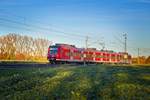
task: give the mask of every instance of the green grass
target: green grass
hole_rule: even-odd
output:
[[[16,100],[45,100],[50,99],[63,100],[95,100],[99,99],[104,100],[150,100],[149,93],[150,95],[150,67],[128,66],[117,66],[99,65],[85,66],[87,67],[80,66],[76,67],[72,67],[68,65],[62,65],[61,67],[53,68],[28,68],[8,69],[0,68],[0,96],[1,100],[3,99]]]

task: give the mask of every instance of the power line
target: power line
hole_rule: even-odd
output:
[[[119,39],[121,38],[116,37],[118,36],[113,35],[116,41],[117,39],[118,43],[122,45],[123,44],[125,43],[121,40]]]
[[[28,27],[30,27],[40,30],[38,29],[42,30],[46,31],[44,30],[51,31],[61,33],[66,34],[64,35],[69,35],[74,36],[80,38],[84,38],[78,35],[73,34],[64,32],[61,31],[48,28],[38,26],[30,24],[28,24],[16,21],[8,19],[2,18],[0,18],[1,21],[4,21],[17,24],[22,25]]]
[[[18,21],[10,20],[10,19],[5,19],[5,18],[2,18],[0,17],[0,21],[2,21],[3,22],[4,21],[4,22],[13,23],[13,24],[18,24],[24,27],[21,27],[19,26],[19,28],[26,30],[26,31],[33,31],[33,29],[37,29],[37,30],[44,30],[45,31],[46,30],[46,31],[49,31],[51,29],[40,27],[39,26],[31,25],[31,24],[26,24],[26,23],[18,22]],[[62,36],[66,38],[66,36],[68,37],[68,36],[73,38],[78,38],[78,39],[83,37],[78,36],[75,37],[74,35],[68,35],[68,34],[64,34],[62,35],[62,34],[59,34],[59,35],[58,34],[54,34],[58,36]],[[11,26],[11,25],[5,25],[3,23],[0,23],[2,26],[5,26],[10,28],[15,28],[18,29],[18,27],[15,26]],[[55,32],[58,32],[58,31],[55,31]],[[54,30],[52,30],[53,32]],[[88,46],[88,43],[87,46]],[[64,36],[64,35],[66,35]],[[88,38],[89,39],[89,37]],[[62,32],[61,33],[62,33]]]
[[[35,29],[35,28],[39,30],[40,28],[40,30],[44,30],[45,32],[45,30],[54,32],[59,33],[63,33],[64,35],[68,35],[70,37],[75,37],[79,39],[80,37],[82,39],[86,36],[79,34],[81,35],[77,34],[72,34],[70,31],[69,33],[62,31],[58,29],[50,28],[43,27],[35,25],[25,23],[27,22],[27,18],[23,17],[24,16],[19,16],[11,12],[9,12],[3,9],[0,9],[2,14],[2,10],[4,14],[7,15],[12,15],[14,18],[14,16],[18,18],[17,19],[19,18],[23,20],[24,21],[20,22],[8,19],[4,18],[1,18],[0,20],[9,22],[17,24],[22,25],[26,27],[29,27],[31,30],[31,27]],[[96,38],[90,36],[90,38],[88,35],[88,39],[92,39],[92,40]],[[36,20],[36,21],[34,19],[34,22],[36,22],[39,24],[40,23],[41,25],[41,22]],[[49,26],[53,26],[48,24],[47,24]],[[74,33],[78,33],[80,32],[76,32]]]
[[[111,46],[117,49],[122,48],[118,51],[122,51],[123,49],[123,45],[119,43],[114,42],[112,43],[113,42],[109,43],[113,45]]]
[[[65,34],[70,35],[77,36],[81,38],[82,37],[83,38],[87,35],[80,35],[84,32],[78,32],[80,31],[73,30],[73,32],[65,32],[59,29],[53,27],[52,29],[52,26],[58,27],[58,26],[51,24],[44,23],[36,19],[37,20],[33,19],[35,20],[30,20],[23,16],[17,15],[16,14],[5,9],[0,9],[1,12],[0,13],[1,15],[2,13],[9,16],[12,15],[12,16],[17,18],[17,21],[19,17],[20,19],[24,21],[21,21],[25,24],[27,21],[32,22],[36,22],[36,23],[48,26],[49,26],[51,27],[47,29],[49,29],[53,30],[53,31]],[[91,39],[95,39],[95,37],[91,36],[90,34],[90,37],[88,33],[89,41]],[[74,33],[78,33],[79,34],[74,34]],[[86,33],[85,31],[84,33]]]
[[[18,29],[22,29],[27,31],[30,32],[35,32],[38,33],[31,28],[32,27],[17,27],[19,26],[15,27],[17,26],[6,25],[2,23],[0,23],[1,27],[5,27],[14,29],[14,28]],[[77,38],[77,37],[70,36],[62,34],[53,34],[56,36],[60,36],[66,38]],[[37,32],[39,33],[41,32]],[[38,30],[39,30],[39,29],[38,28]],[[45,32],[44,31],[44,33],[45,33]],[[48,33],[49,33],[49,32],[48,31]],[[78,39],[79,39],[80,38],[78,38]]]
[[[7,22],[20,25],[24,27],[25,30],[29,31],[33,31],[33,29],[41,30],[45,32],[46,31],[48,31],[48,33],[50,29],[45,28],[37,26],[33,26],[33,25],[26,24],[16,21],[2,18],[0,18],[1,21]],[[81,39],[82,37],[77,36],[79,37],[73,35],[63,34],[52,34],[55,35],[60,36],[69,37]],[[1,23],[1,25],[7,26],[9,25],[5,25]],[[17,27],[16,27],[17,29],[19,28]],[[10,25],[9,27],[11,27]],[[56,32],[55,30],[54,32]],[[14,29],[14,26],[13,27]]]
[[[113,36],[115,39],[117,43],[115,43],[119,49],[121,46],[122,50],[123,50],[124,46],[124,43],[118,36],[114,35]],[[121,36],[123,35],[118,35]],[[118,47],[119,45],[120,47]]]
[[[58,32],[69,35],[72,35],[84,38],[85,36],[80,34],[80,35],[78,34],[74,34],[71,32],[68,33],[63,31],[59,29],[53,28],[45,28],[48,29],[52,31]],[[8,12],[10,16],[11,14],[14,18],[15,15],[17,18],[21,18],[24,22],[23,24],[25,24],[25,19],[27,22],[28,19],[22,16],[19,16],[11,12],[9,12],[3,9],[0,9],[2,11],[3,11],[4,14],[8,15]],[[34,22],[36,22],[40,24],[44,24],[45,23],[40,23],[42,22],[35,20],[37,21],[33,20],[35,21],[31,20]],[[52,27],[52,25],[46,24],[47,25]],[[73,32],[76,33],[80,33],[78,32]],[[1,11],[1,13],[2,13],[2,12]],[[35,25],[34,24],[34,26],[35,26]]]
[[[123,34],[124,40],[125,41],[123,41],[116,36],[114,35],[115,40],[119,41],[118,42],[118,46],[119,44],[121,48],[123,45],[124,49],[124,52],[127,52],[127,48],[131,49],[129,50],[131,51],[129,52],[134,51],[134,52],[138,57],[139,55],[139,54],[143,53],[143,55],[146,54],[144,55],[148,55],[148,53],[150,53],[150,48],[136,47],[135,47],[127,45],[127,34]],[[135,46],[135,44],[133,45]],[[137,53],[138,52],[140,53]],[[149,55],[150,55],[150,54],[149,54]]]

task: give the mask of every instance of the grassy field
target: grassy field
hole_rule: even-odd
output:
[[[62,100],[95,100],[99,99],[104,100],[150,100],[150,67],[146,66],[144,67],[140,66],[119,66],[97,65],[93,65],[84,67],[82,66],[78,66],[78,67],[66,65],[62,65],[61,67],[53,68],[48,67],[40,68],[8,68],[10,69],[4,68],[0,68],[0,96],[1,100],[5,99],[16,100],[45,100],[49,99]]]

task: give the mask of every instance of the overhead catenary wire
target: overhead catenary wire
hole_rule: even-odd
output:
[[[32,23],[33,24],[30,24],[28,23],[29,19],[25,18],[27,17],[17,15],[12,12],[7,11],[4,9],[0,9],[0,14],[2,14],[2,13],[6,15],[7,15],[7,17],[9,17],[11,14],[14,18],[15,16],[17,20],[18,19],[20,18],[21,19],[16,21],[9,18],[5,18],[5,16],[3,19],[2,16],[0,16],[1,20],[0,18],[1,24],[0,22],[1,27],[4,27],[5,26],[10,28],[23,29],[30,32],[38,32],[38,30],[43,31],[38,33],[46,34],[44,33],[47,32],[49,34],[53,34],[51,35],[63,37],[68,39],[70,38],[75,39],[79,39],[83,41],[84,41],[84,40],[87,35],[81,35],[80,32],[65,32],[60,29],[56,28],[53,28],[52,25],[47,24],[43,23],[40,21],[34,20],[30,20],[34,22],[34,21],[38,23],[36,25]],[[95,40],[95,38],[99,38],[97,37],[93,38],[93,36],[89,36],[89,33],[88,36],[88,44],[92,43],[90,44],[94,45],[97,44],[98,44],[100,43],[96,41]],[[117,43],[117,47],[119,44],[119,47],[122,47],[124,43],[121,39],[117,37],[117,36],[121,36],[119,35],[115,36],[114,37],[118,44]],[[144,49],[143,47],[142,51],[140,47],[141,52],[149,52],[150,50],[148,49]],[[6,22],[16,24],[14,25],[7,25],[4,23],[2,22]],[[40,24],[46,25],[44,26],[48,26],[49,27],[44,27],[42,26],[41,28],[41,25],[39,27],[39,23]],[[94,44],[93,43],[93,39],[95,42]],[[138,49],[136,48],[135,48],[136,50]],[[128,45],[127,47],[129,47]],[[59,33],[61,34],[58,34]],[[75,34],[76,33],[78,34]]]
[[[55,35],[60,36],[58,35],[65,37],[66,38],[67,37],[71,38],[69,37],[74,38],[82,39],[83,38],[77,35],[74,36],[73,33],[71,36],[70,34],[55,30],[43,27],[42,27],[35,25],[24,23],[13,20],[8,19],[4,18],[1,18],[0,16],[0,21],[5,22],[16,24],[21,25],[21,28],[19,25],[19,28],[25,29],[27,31],[31,31],[36,32],[32,30],[34,29],[39,30],[45,31],[43,32],[48,31],[49,32],[50,31],[54,32],[65,33],[63,35],[61,34],[52,34]],[[2,26],[6,26],[10,28],[11,26],[12,25],[4,25],[2,22],[1,24]],[[18,26],[14,27],[16,26],[12,26],[14,28],[18,28]],[[89,38],[91,38],[90,36]]]
[[[47,25],[48,26],[48,28],[44,27],[44,28],[46,28],[46,29],[51,29],[52,31],[59,32],[64,34],[68,34],[68,35],[74,35],[74,36],[83,37],[84,38],[86,35],[81,35],[81,32],[79,32],[78,31],[76,32],[75,30],[74,32],[65,32],[61,30],[56,28],[54,28],[54,27],[52,28],[53,25],[47,24],[46,23],[43,23],[41,21],[37,21],[37,19],[36,20],[30,20],[26,18],[24,16],[20,16],[13,13],[12,12],[9,12],[3,9],[0,9],[0,11],[3,11],[3,12],[0,12],[0,15],[1,13],[5,14],[9,16],[12,15],[14,17],[14,16],[23,20],[22,23],[26,24],[27,21],[30,21],[30,22],[37,22],[39,24]],[[90,35],[89,38],[95,38],[90,36]],[[75,34],[75,33],[78,33],[78,34]],[[8,14],[8,13],[10,13]],[[32,25],[32,24],[31,24]],[[34,25],[35,26],[35,25]],[[43,28],[43,27],[42,27]]]
[[[53,32],[62,33],[66,35],[69,35],[80,38],[84,38],[83,37],[69,33],[67,33],[60,31],[49,28],[41,27],[36,25],[28,24],[16,21],[8,19],[2,18],[0,17],[0,18],[1,21],[5,21],[11,23],[13,23],[25,26],[26,27],[31,28],[31,27],[35,29],[40,30],[38,29],[45,31],[45,30]]]
[[[30,28],[26,27],[20,27],[16,26],[6,25],[4,23],[0,23],[1,27],[5,27],[15,29],[13,28],[18,29],[22,29],[29,32],[33,32],[42,34],[46,32],[46,31],[44,32],[37,32]],[[67,36],[63,34],[54,34],[54,36],[58,36],[61,37],[69,39],[67,38],[73,38],[74,39],[78,37],[69,36]],[[48,32],[47,32],[48,34],[52,34]],[[78,38],[78,39],[79,39],[80,38]]]
[[[44,33],[47,31],[49,33],[50,33],[49,29],[47,29],[35,26],[34,27],[31,25],[25,24],[20,22],[7,19],[1,18],[0,17],[0,21],[2,21],[15,24],[22,25],[20,26],[19,27],[19,28],[26,29],[24,30],[29,31],[36,32],[33,30],[37,29],[35,30],[42,30],[43,34]],[[66,38],[70,38],[83,39],[81,37],[73,36],[74,35],[60,34],[57,33],[52,35],[56,36],[54,35],[59,36],[61,36],[62,38],[62,36]],[[16,26],[7,25],[3,25],[5,24],[1,22],[1,26],[6,26],[10,28],[11,27],[19,29],[18,28],[18,27],[19,26],[14,25]],[[51,33],[52,33],[52,32],[51,31]]]
[[[42,30],[46,31],[45,30],[57,33],[61,33],[61,37],[63,33],[64,35],[64,36],[81,39],[84,39],[85,37],[83,34],[82,36],[80,32],[65,32],[59,29],[53,28],[52,27],[53,25],[46,24],[44,25],[51,26],[47,28],[48,27],[43,27],[36,25],[31,24],[27,24],[27,23],[29,20],[25,17],[23,16],[17,15],[12,12],[10,12],[4,9],[0,9],[1,12],[0,13],[1,14],[9,15],[7,17],[11,15],[14,17],[17,17],[17,20],[19,18],[23,21],[19,22],[17,21],[19,20],[16,21],[8,19],[1,18],[1,20],[9,22],[14,23],[21,25],[25,27],[29,27],[30,29],[28,29],[28,31],[32,28],[31,27],[37,30],[37,29],[40,30],[38,29]],[[40,22],[42,21],[33,20],[29,21],[31,22],[37,22],[38,24],[45,24]],[[92,40],[96,38],[92,36],[91,36],[88,35],[88,39],[91,41]],[[79,34],[74,34],[74,33],[78,33]],[[52,34],[55,35],[57,34]],[[57,35],[58,37],[58,34]]]

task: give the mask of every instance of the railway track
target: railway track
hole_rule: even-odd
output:
[[[57,67],[61,66],[57,64],[43,63],[0,63],[0,68],[23,68],[27,67],[25,68],[32,67]]]
[[[37,68],[41,67],[39,68],[46,67],[54,67],[67,66],[80,66],[84,64],[57,64],[43,63],[0,63],[0,68],[28,68],[32,67],[33,68]]]

